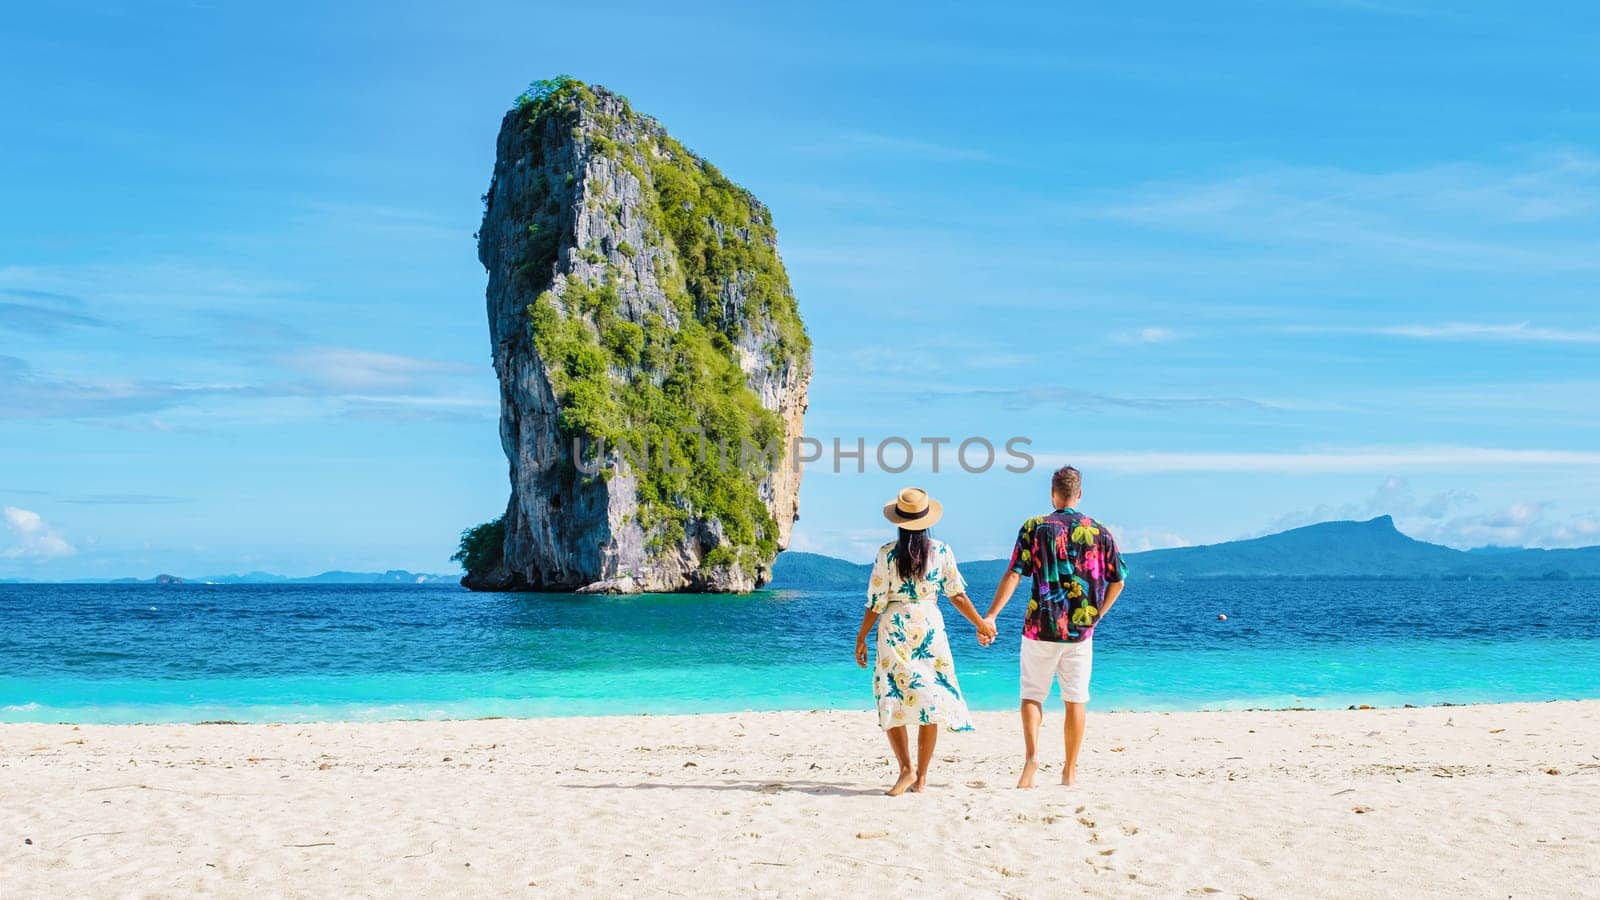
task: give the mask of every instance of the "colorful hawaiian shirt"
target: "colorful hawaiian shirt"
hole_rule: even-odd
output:
[[[1011,558],[1011,571],[1032,578],[1031,596],[1024,621],[1023,638],[1050,642],[1078,642],[1091,638],[1109,584],[1123,581],[1127,571],[1109,529],[1071,507],[1027,520],[1021,527]]]

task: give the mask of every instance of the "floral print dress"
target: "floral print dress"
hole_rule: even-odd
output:
[[[964,593],[967,588],[948,545],[934,540],[931,544],[927,573],[920,577],[902,580],[894,564],[896,544],[885,544],[876,556],[867,592],[867,608],[878,613],[874,688],[880,726],[885,729],[908,725],[942,724],[950,731],[972,731],[969,712],[960,690],[938,599],[940,592],[947,596]]]

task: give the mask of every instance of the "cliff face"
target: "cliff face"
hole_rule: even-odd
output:
[[[488,271],[487,306],[494,363],[501,387],[501,441],[510,465],[511,496],[498,533],[484,529],[482,542],[499,545],[472,554],[464,584],[473,589],[571,591],[746,591],[766,583],[798,513],[799,470],[789,449],[801,432],[811,368],[810,348],[781,262],[768,209],[613,93],[566,79],[537,83],[503,120],[479,241],[479,259]]]

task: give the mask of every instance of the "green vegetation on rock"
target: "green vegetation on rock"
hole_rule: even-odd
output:
[[[541,79],[531,82],[528,88],[515,99],[516,107],[519,112],[529,113],[530,117],[540,114],[553,98],[557,102],[580,91],[588,94],[587,87],[580,81],[569,75],[562,74],[549,79]]]
[[[482,577],[500,564],[503,552],[504,534],[504,523],[503,517],[466,529],[461,533],[458,550],[450,559],[460,563],[469,578]]]
[[[776,526],[756,490],[771,461],[757,453],[744,461],[759,464],[740,469],[740,448],[770,446],[782,440],[783,424],[751,391],[725,337],[690,319],[674,331],[658,319],[646,328],[617,316],[615,285],[589,286],[570,276],[561,299],[572,313],[562,315],[555,292],[544,292],[528,310],[534,338],[560,402],[559,422],[564,432],[601,442],[627,459],[638,482],[640,521],[656,547],[682,540],[691,517],[716,518],[731,545],[753,547],[766,559],[776,552]],[[712,553],[705,558],[708,566],[731,562],[731,558]]]
[[[640,179],[652,189],[645,208],[645,217],[671,241],[681,268],[681,287],[693,300],[697,315],[734,340],[748,329],[770,320],[777,335],[776,347],[764,348],[772,357],[790,362],[808,357],[810,348],[788,281],[776,251],[776,233],[768,210],[709,163],[697,158],[677,141],[663,134],[658,137],[657,153],[649,162],[649,180]],[[724,284],[738,284],[746,299],[741,309],[731,310],[720,303]]]

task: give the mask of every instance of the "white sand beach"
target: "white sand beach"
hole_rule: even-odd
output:
[[[6,897],[240,895],[324,896],[421,895],[836,896],[940,891],[965,896],[1416,896],[1553,897],[1593,893],[1600,865],[1600,701],[1387,710],[1092,714],[1079,787],[1014,790],[1018,742],[1012,714],[980,713],[977,733],[943,736],[929,793],[890,799],[878,794],[893,773],[869,712],[836,712],[310,725],[0,726],[0,892]],[[1052,739],[1061,720],[1057,710],[1045,722]],[[1060,763],[1053,739],[1045,760]]]

